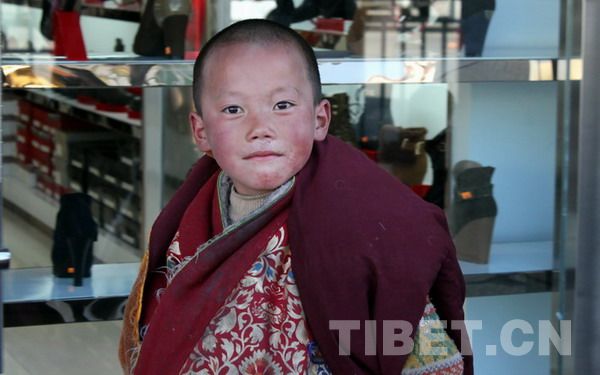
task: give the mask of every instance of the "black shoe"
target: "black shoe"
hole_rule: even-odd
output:
[[[451,230],[458,254],[459,259],[477,263],[487,263],[489,259],[493,229],[497,212],[497,206],[493,194],[493,187],[491,180],[494,169],[493,167],[482,167],[479,163],[464,160],[456,164],[453,170],[456,182],[453,204],[451,210]]]
[[[74,286],[82,285],[82,277],[91,277],[91,267],[93,259],[93,244],[97,239],[98,229],[91,212],[91,197],[83,193],[71,193],[61,196],[60,207],[57,217],[54,233],[54,240],[51,254],[53,266],[53,272],[56,277],[75,277]]]

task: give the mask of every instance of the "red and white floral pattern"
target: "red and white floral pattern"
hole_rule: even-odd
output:
[[[301,303],[291,268],[291,254],[287,242],[286,226],[283,226],[269,241],[267,247],[242,279],[212,320],[205,331],[201,340],[196,346],[181,370],[180,374],[307,374],[310,365],[307,350],[309,339]]]
[[[291,267],[291,255],[287,240],[287,229],[285,224],[269,241],[265,249],[244,276],[208,325],[201,339],[190,353],[179,374],[225,375],[244,374],[278,375],[289,374],[327,375],[331,374],[307,328],[299,294]],[[411,353],[401,374],[445,375],[462,373],[463,365],[461,355],[456,349],[446,356],[430,356]],[[420,348],[430,345],[428,326],[441,324],[433,306],[428,304],[419,325],[415,345]],[[168,282],[187,261],[179,250],[179,235],[177,234],[171,244],[167,258],[168,265],[166,274]],[[448,348],[454,346],[446,336]]]

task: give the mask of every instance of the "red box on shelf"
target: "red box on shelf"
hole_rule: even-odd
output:
[[[52,138],[50,138],[38,137],[37,139],[38,147],[40,150],[48,155],[48,158],[50,158],[54,150],[54,142]]]
[[[33,105],[32,108],[32,126],[38,129],[43,130],[43,126],[47,123],[48,112],[45,108]]]
[[[98,110],[110,112],[122,113],[126,113],[127,111],[127,105],[121,104],[115,104],[99,102],[96,102],[95,107]]]
[[[23,99],[19,99],[18,102],[18,114],[19,118],[23,124],[30,125],[31,126],[33,105],[28,101]]]
[[[79,103],[87,105],[94,105],[97,103],[96,99],[90,96],[84,94],[81,94],[77,95],[76,99]]]
[[[143,91],[141,87],[129,87],[125,89],[132,94],[139,96],[141,96]]]
[[[31,145],[35,148],[44,153],[49,158],[51,157],[54,147],[54,143],[52,135],[49,133],[35,129],[31,133]]]
[[[16,134],[16,141],[17,157],[23,164],[28,165],[31,163],[31,145],[32,135],[31,131],[29,127],[24,125],[20,125],[17,129]]]
[[[327,30],[343,32],[344,30],[344,18],[330,18],[318,17],[315,21],[315,28],[318,30]]]
[[[141,111],[137,111],[130,108],[127,109],[128,118],[133,119],[140,119],[142,118],[142,114]]]
[[[46,175],[50,176],[52,175],[53,167],[52,161],[50,155],[42,151],[37,147],[33,146],[30,150],[31,154],[31,164],[40,172]]]
[[[31,163],[35,169],[36,170],[40,173],[44,175],[48,175],[52,173],[52,170],[51,165],[49,165],[35,158],[32,158],[32,163]]]
[[[35,129],[44,131],[50,134],[54,134],[58,130],[85,130],[89,127],[85,121],[79,120],[67,115],[63,115],[55,112],[50,111],[45,108],[37,106],[33,106],[33,119],[32,124]]]
[[[32,134],[30,128],[25,126],[18,126],[17,130],[16,131],[16,138],[18,143],[28,144],[28,146],[31,142]]]
[[[17,142],[16,146],[17,152],[17,157],[20,162],[25,165],[30,165],[31,163],[31,148],[30,144],[26,143]]]

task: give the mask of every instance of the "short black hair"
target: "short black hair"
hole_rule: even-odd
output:
[[[193,97],[197,112],[201,115],[201,105],[200,101],[202,86],[202,75],[206,62],[213,52],[220,47],[236,43],[253,43],[262,44],[277,43],[294,46],[304,59],[308,78],[312,87],[314,104],[317,105],[320,101],[322,97],[321,90],[321,81],[316,57],[312,48],[301,35],[289,28],[275,22],[263,19],[250,19],[237,22],[225,28],[216,34],[204,45],[195,61],[193,72]]]

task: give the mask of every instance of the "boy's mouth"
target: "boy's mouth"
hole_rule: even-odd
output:
[[[272,157],[276,157],[281,156],[281,154],[273,151],[258,151],[250,154],[243,158],[246,159],[256,159]]]

